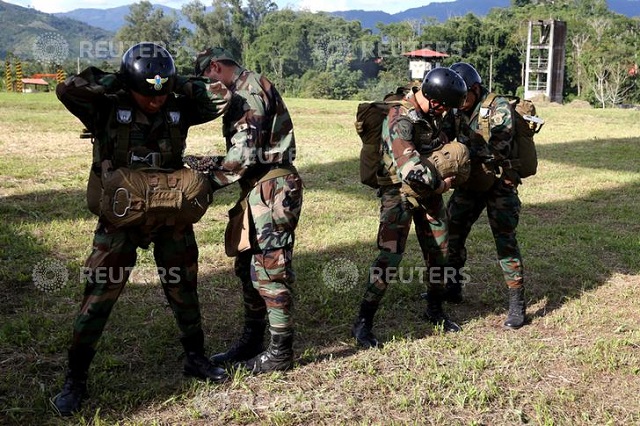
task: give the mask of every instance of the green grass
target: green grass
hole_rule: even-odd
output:
[[[0,301],[0,424],[174,425],[247,424],[288,425],[332,424],[555,425],[640,424],[640,315],[636,306],[640,293],[640,165],[640,112],[631,110],[601,110],[543,106],[539,113],[548,121],[537,139],[540,161],[539,173],[519,188],[523,206],[518,234],[525,263],[531,324],[514,333],[501,328],[506,311],[506,295],[486,218],[482,217],[471,233],[468,250],[472,283],[465,288],[466,304],[447,308],[465,330],[457,335],[442,334],[423,322],[422,285],[416,280],[391,286],[376,318],[375,331],[386,344],[382,351],[358,351],[349,335],[368,267],[375,256],[378,204],[374,193],[357,182],[359,141],[352,126],[357,102],[289,99],[299,147],[297,164],[306,184],[303,214],[299,227],[294,264],[297,274],[295,304],[297,368],[289,372],[255,377],[238,377],[219,387],[182,378],[178,331],[154,273],[150,252],[140,251],[137,269],[111,316],[90,373],[90,394],[81,413],[68,421],[53,416],[47,401],[62,385],[71,328],[83,290],[79,270],[89,252],[95,219],[85,208],[84,191],[91,153],[90,143],[77,137],[82,127],[50,94],[0,94]],[[236,186],[219,192],[216,201],[196,228],[200,249],[200,292],[208,350],[213,353],[225,349],[241,330],[242,313],[240,289],[222,245],[226,214],[237,196]],[[59,259],[69,272],[69,283],[57,293],[39,291],[32,281],[33,266],[46,259]],[[196,127],[190,133],[188,154],[220,152],[224,146],[218,122]],[[322,277],[328,266],[338,266],[347,259],[357,266],[357,284],[336,287]],[[403,266],[422,266],[418,243],[411,237]]]

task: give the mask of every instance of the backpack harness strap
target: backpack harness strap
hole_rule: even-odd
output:
[[[128,158],[130,137],[130,127],[133,120],[133,110],[130,105],[121,98],[119,98],[119,104],[116,110],[116,119],[118,123],[116,138],[114,157],[114,163],[119,166],[125,165],[128,166],[130,158]]]
[[[152,152],[143,157],[130,153],[130,131],[134,116],[133,109],[127,100],[120,97],[116,110],[116,120],[118,124],[116,135],[116,139],[114,156],[115,164],[121,167],[128,167],[134,162],[142,162],[153,168],[158,168],[172,159],[181,158],[183,151],[183,138],[180,129],[181,112],[175,107],[174,97],[167,97],[167,112],[164,118],[169,128],[170,149],[159,152]]]
[[[384,169],[379,171],[376,177],[378,182],[379,186],[388,186],[402,183],[400,179],[397,175],[394,164],[393,159],[390,154],[381,147],[382,151],[382,160],[384,164]],[[396,106],[400,106],[408,109],[413,107],[410,103],[404,100],[400,100],[398,101],[384,101],[388,104],[390,104],[390,109]]]
[[[478,130],[482,136],[485,143],[488,143],[491,135],[490,128],[490,108],[494,101],[498,96],[497,94],[492,92],[487,95],[480,108],[477,114],[478,118]],[[494,161],[494,164],[504,169],[512,169],[520,167],[520,160],[517,158],[511,158],[509,159],[505,159]],[[517,97],[508,97],[514,106],[516,104],[521,100]],[[513,149],[511,155],[513,157],[517,157],[517,152]],[[504,97],[508,96],[501,96]]]

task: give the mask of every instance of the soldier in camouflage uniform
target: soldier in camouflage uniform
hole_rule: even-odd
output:
[[[295,279],[292,264],[295,230],[301,213],[303,184],[293,164],[295,157],[295,142],[292,120],[280,94],[267,78],[243,68],[229,51],[221,47],[213,47],[201,52],[196,58],[195,73],[223,83],[238,97],[223,118],[223,132],[227,146],[227,155],[212,164],[194,158],[187,162],[191,167],[208,172],[214,187],[218,188],[240,181],[241,195],[236,207],[230,211],[230,217],[236,212],[244,212],[249,233],[249,244],[237,250],[229,239],[225,241],[227,254],[235,257],[235,272],[242,284],[244,307],[244,328],[240,339],[227,351],[211,357],[215,363],[246,368],[253,373],[290,369],[293,361],[292,285]],[[271,340],[266,351],[263,344],[266,325],[265,316],[268,320]],[[226,232],[237,232],[239,226],[231,218]]]
[[[521,205],[517,189],[521,180],[517,172],[508,166],[514,134],[513,110],[506,98],[497,96],[488,109],[482,106],[489,93],[482,85],[482,80],[475,68],[468,63],[455,63],[450,68],[461,75],[468,87],[467,100],[459,112],[458,140],[469,147],[471,160],[471,174],[468,182],[453,192],[448,204],[450,218],[449,239],[449,265],[455,268],[457,274],[446,281],[447,300],[454,303],[462,303],[462,285],[465,275],[462,270],[467,259],[466,240],[473,225],[485,208],[494,238],[500,266],[509,291],[509,312],[504,325],[512,329],[520,328],[525,322],[525,303],[522,260],[516,236],[516,228],[518,224]],[[485,130],[490,137],[485,141],[480,121],[482,117],[488,118],[489,128]]]
[[[182,156],[189,127],[215,119],[225,111],[231,98],[230,92],[221,84],[206,84],[204,80],[190,79],[176,75],[173,59],[165,49],[152,43],[140,43],[124,53],[119,74],[111,74],[92,67],[58,85],[56,91],[58,98],[84,125],[94,137],[94,155],[90,181],[97,182],[97,188],[89,185],[88,200],[100,198],[100,180],[105,168],[137,168],[150,165],[145,162],[152,157],[160,160],[155,166],[167,169],[184,168]],[[68,352],[68,370],[62,392],[52,399],[55,410],[66,416],[78,411],[87,391],[86,385],[88,369],[95,353],[95,348],[112,310],[136,262],[137,247],[148,248],[153,241],[155,259],[163,288],[182,335],[181,342],[186,352],[184,374],[218,382],[227,379],[226,371],[212,364],[204,354],[204,337],[197,291],[198,250],[192,224],[179,225],[135,226],[117,228],[101,216],[95,232],[92,251],[85,264],[86,286],[80,311],[75,321],[72,344]]]
[[[447,258],[448,231],[445,205],[441,194],[450,189],[453,178],[441,179],[434,170],[421,162],[420,154],[428,152],[447,141],[446,136],[440,129],[443,114],[451,108],[459,107],[464,100],[466,89],[464,82],[456,73],[446,68],[435,68],[426,75],[420,88],[414,88],[401,105],[392,107],[382,124],[384,163],[388,179],[379,179],[380,186],[379,195],[381,199],[380,222],[377,239],[380,253],[371,266],[366,291],[360,305],[359,313],[351,331],[359,345],[366,348],[382,347],[372,331],[374,316],[390,282],[397,276],[397,269],[402,258],[412,221],[415,225],[417,237],[428,269],[427,300],[426,317],[431,324],[441,326],[447,331],[456,332],[461,328],[445,315],[442,308],[443,276]]]

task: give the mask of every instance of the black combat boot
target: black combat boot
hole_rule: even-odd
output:
[[[216,366],[204,355],[204,336],[202,331],[190,336],[182,337],[181,342],[185,350],[186,355],[183,366],[183,372],[185,376],[197,378],[205,380],[210,380],[217,383],[223,382],[229,379],[227,372],[223,369]]]
[[[442,301],[442,293],[438,290],[430,290],[422,296],[427,299],[427,308],[425,314],[427,321],[437,327],[442,327],[445,332],[457,332],[461,331],[461,327],[457,324],[449,319],[443,310]]]
[[[80,410],[83,399],[87,396],[87,388],[88,368],[96,352],[90,347],[71,348],[68,353],[68,367],[62,391],[51,399],[51,403],[58,414],[62,416],[70,416]]]
[[[267,350],[244,362],[235,365],[236,367],[245,368],[253,374],[257,374],[275,371],[284,371],[290,369],[293,364],[293,351],[292,347],[293,341],[293,332],[277,333],[271,330],[271,341]]]
[[[444,301],[454,304],[460,304],[464,301],[462,293],[462,283],[463,277],[460,273],[458,268],[456,268],[456,272],[453,277],[447,277],[445,284],[444,295]]]
[[[382,348],[383,344],[379,342],[372,332],[373,320],[375,314],[379,306],[378,302],[370,302],[363,300],[360,306],[360,310],[357,318],[351,329],[351,335],[355,338],[358,345],[366,349],[373,348]]]
[[[512,329],[517,329],[523,326],[525,322],[525,318],[526,304],[524,287],[520,287],[518,288],[509,288],[509,310],[507,318],[503,325],[506,327]]]
[[[240,338],[230,349],[225,352],[214,355],[210,359],[213,363],[218,365],[233,364],[241,361],[245,361],[263,352],[264,350],[264,333],[266,326],[266,320],[252,320],[246,319],[243,332]]]

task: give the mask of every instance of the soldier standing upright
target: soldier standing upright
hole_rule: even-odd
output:
[[[415,225],[416,233],[428,271],[426,318],[433,324],[442,326],[445,331],[457,332],[461,328],[444,314],[442,305],[444,270],[447,260],[447,247],[448,237],[446,208],[441,194],[449,190],[454,178],[441,179],[436,172],[421,161],[420,152],[428,152],[448,141],[445,134],[441,131],[442,117],[445,112],[462,104],[466,94],[465,82],[456,73],[446,68],[434,68],[425,77],[420,88],[413,88],[403,104],[392,107],[382,124],[383,151],[385,159],[386,179],[380,179],[379,195],[381,199],[380,222],[377,238],[380,253],[371,266],[366,290],[360,305],[359,313],[351,331],[359,345],[366,348],[381,346],[372,331],[374,316],[389,284],[395,277],[402,258],[412,221]]]
[[[465,275],[462,271],[467,259],[466,240],[473,225],[485,208],[494,238],[500,267],[509,290],[509,312],[504,324],[506,328],[518,329],[524,324],[526,307],[523,278],[523,265],[516,234],[521,206],[517,188],[521,181],[517,171],[509,166],[514,135],[514,123],[513,110],[507,98],[496,96],[488,107],[483,107],[484,100],[491,94],[483,87],[481,78],[475,68],[468,63],[460,62],[449,67],[464,79],[468,89],[466,101],[460,110],[458,140],[468,146],[471,159],[471,171],[468,181],[454,191],[447,205],[450,217],[449,240],[449,265],[455,268],[457,272],[455,276],[447,280],[446,287],[447,300],[453,303],[462,303],[462,282]]]
[[[137,247],[146,248],[153,242],[155,259],[163,289],[181,332],[181,342],[185,351],[184,374],[219,382],[227,379],[226,372],[212,364],[204,354],[204,337],[197,291],[198,251],[192,223],[183,223],[178,216],[169,216],[161,222],[148,221],[142,225],[120,227],[108,220],[100,205],[101,192],[106,176],[156,167],[167,173],[172,170],[178,171],[184,168],[182,156],[189,127],[215,119],[225,111],[231,97],[227,89],[219,83],[210,85],[177,75],[172,57],[164,48],[152,43],[141,43],[132,47],[123,55],[119,73],[111,74],[91,67],[59,84],[56,89],[57,97],[84,125],[94,137],[94,153],[87,198],[90,210],[100,216],[93,240],[93,249],[85,264],[86,285],[80,312],[75,321],[72,344],[68,352],[68,369],[62,391],[51,400],[55,408],[61,415],[67,416],[79,410],[87,391],[88,370],[107,320],[136,262]],[[123,216],[135,207],[130,204],[121,211]],[[120,193],[131,193],[125,187]]]
[[[284,102],[277,90],[267,78],[243,68],[229,51],[221,47],[213,47],[201,52],[196,58],[195,73],[224,84],[237,96],[223,118],[223,134],[226,140],[227,154],[222,158],[212,161],[193,158],[187,162],[192,168],[208,172],[213,186],[217,188],[239,181],[241,191],[239,200],[231,211],[225,239],[225,248],[228,255],[235,257],[235,274],[241,280],[244,302],[244,326],[241,338],[227,351],[214,356],[210,359],[217,364],[242,366],[255,373],[289,369],[293,362],[292,286],[295,278],[292,266],[295,231],[301,211],[303,186],[301,178],[293,165],[296,147],[292,121]],[[266,351],[263,346],[264,334],[267,323],[264,317],[268,317],[270,343]]]

